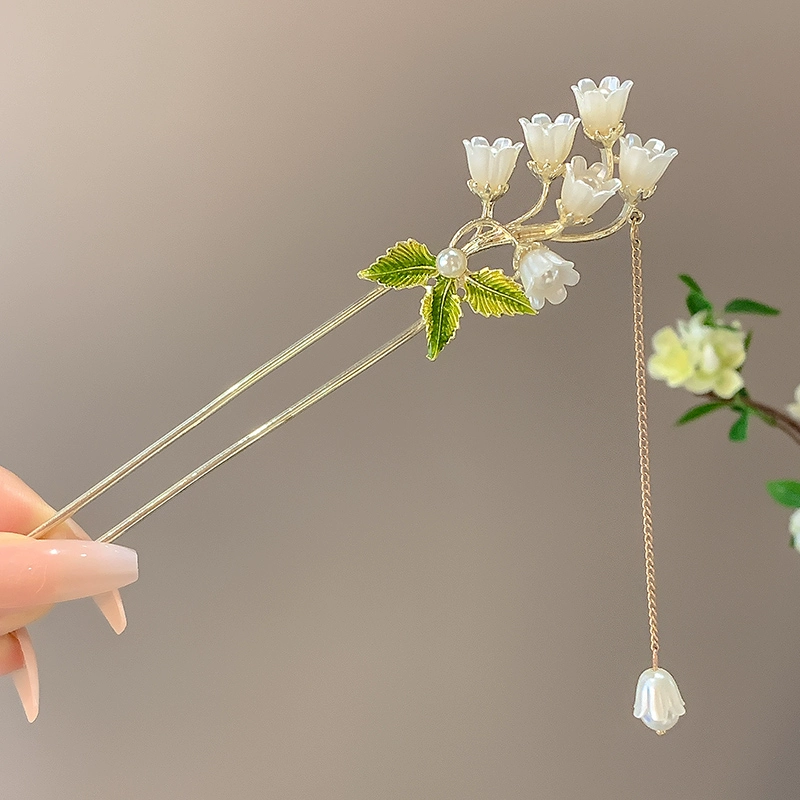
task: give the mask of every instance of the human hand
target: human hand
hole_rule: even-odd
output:
[[[0,467],[0,675],[11,674],[29,721],[36,719],[39,708],[39,685],[36,658],[26,626],[48,612],[54,603],[91,596],[118,635],[126,627],[126,618],[118,589],[135,581],[138,576],[136,551],[120,546],[95,542],[72,520],[66,521],[38,540],[23,536],[52,516],[54,510],[14,474]]]

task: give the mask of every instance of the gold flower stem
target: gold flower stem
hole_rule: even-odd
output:
[[[644,218],[643,213],[636,208],[630,215],[630,235],[632,263],[633,326],[634,336],[637,417],[644,549],[648,617],[653,670],[658,670],[659,639],[658,631],[651,494],[649,448],[649,439],[647,423],[646,369],[643,308],[642,255],[639,227]]]
[[[71,517],[89,503],[165,448],[191,430],[246,390],[358,313],[391,289],[378,287],[303,337],[232,386],[183,422],[156,441],[63,508],[27,536],[39,538],[56,526]]]
[[[626,202],[617,218],[607,227],[597,230],[580,233],[564,233],[552,237],[552,241],[561,242],[584,242],[597,240],[612,235],[625,226],[631,217],[636,207],[630,203]]]
[[[113,542],[127,530],[194,483],[231,458],[240,453],[308,408],[357,376],[421,332],[425,327],[424,321],[420,319],[402,333],[372,353],[314,391],[206,462],[98,538],[98,542]]]

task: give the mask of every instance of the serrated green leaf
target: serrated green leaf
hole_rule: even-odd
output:
[[[428,287],[422,302],[421,313],[426,325],[426,331],[428,342],[428,358],[433,361],[445,346],[451,341],[457,331],[462,313],[461,306],[461,299],[457,293],[457,284],[456,279],[441,277],[433,287]]]
[[[794,508],[800,507],[800,483],[789,480],[768,481],[766,488],[775,501],[783,505]]]
[[[709,300],[701,293],[694,291],[690,291],[686,299],[687,310],[693,315],[701,311],[713,312],[713,307]]]
[[[704,293],[699,285],[692,277],[687,274],[680,274],[678,277],[690,290],[704,297]]]
[[[685,413],[676,421],[675,425],[683,425],[689,422],[704,416],[720,408],[723,408],[728,404],[716,402],[710,402],[712,403],[703,404],[696,406],[690,409]]]
[[[478,272],[467,275],[465,279],[465,298],[475,313],[481,314],[486,317],[495,316],[523,314],[536,314],[522,287],[502,271],[484,268]]]
[[[387,253],[379,258],[368,268],[359,272],[358,276],[363,279],[374,281],[384,286],[400,289],[426,284],[430,279],[438,274],[435,258],[424,244],[409,239],[390,248]]]
[[[747,298],[737,298],[730,301],[725,307],[725,313],[744,313],[768,316],[775,316],[781,313],[778,309]]]
[[[740,415],[740,416],[732,426],[729,432],[729,439],[732,441],[745,441],[748,433],[749,415],[749,410],[743,410]]]

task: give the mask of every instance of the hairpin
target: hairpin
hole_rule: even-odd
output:
[[[586,78],[572,86],[580,118],[566,112],[552,119],[541,113],[520,121],[530,158],[527,165],[540,184],[539,198],[527,212],[506,223],[495,218],[495,205],[506,193],[523,144],[501,137],[491,143],[481,136],[464,141],[470,177],[467,186],[481,202],[481,214],[461,227],[437,255],[412,238],[394,245],[358,276],[378,286],[238,382],[30,532],[32,539],[46,536],[119,481],[248,389],[393,289],[423,288],[419,319],[394,338],[192,471],[98,538],[98,542],[109,543],[205,475],[336,390],[422,332],[426,333],[428,358],[434,361],[457,334],[465,304],[477,315],[492,317],[537,314],[547,304],[561,304],[580,277],[573,263],[561,257],[548,245],[596,241],[629,227],[631,249],[636,400],[647,607],[651,664],[640,676],[635,692],[634,715],[659,734],[671,729],[686,709],[674,678],[659,665],[659,644],[653,546],[643,311],[641,227],[644,217],[639,205],[652,196],[662,175],[677,153],[656,138],[643,142],[636,134],[626,134],[623,117],[632,83],[607,76],[598,85]],[[470,268],[471,259],[489,249],[503,246],[512,247],[511,269]],[[600,149],[600,161],[589,165],[582,155],[570,156],[579,124],[591,143]],[[592,216],[617,194],[623,203],[615,219],[604,227],[592,228]],[[547,203],[554,181],[562,180],[554,219],[537,222]],[[25,633],[25,649],[32,652]]]

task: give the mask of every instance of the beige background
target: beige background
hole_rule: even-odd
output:
[[[185,494],[124,537],[140,553],[141,580],[125,592],[131,627],[117,640],[87,601],[59,609],[33,629],[43,680],[41,719],[28,727],[8,680],[0,683],[1,796],[27,800],[214,798],[302,800],[639,800],[778,800],[798,797],[800,555],[787,548],[787,513],[768,500],[764,480],[798,475],[797,451],[777,433],[756,425],[747,445],[730,444],[723,415],[677,431],[671,423],[691,399],[660,384],[651,386],[653,460],[664,665],[678,677],[688,704],[687,718],[664,740],[651,735],[630,713],[635,680],[648,661],[638,510],[627,241],[624,233],[598,244],[559,248],[583,275],[566,303],[533,319],[487,320],[467,314],[456,342],[431,366],[420,339]],[[519,136],[518,116],[574,109],[569,85],[584,76],[633,78],[628,128],[682,151],[645,211],[646,301],[649,334],[683,312],[678,271],[691,271],[718,301],[747,294],[787,309],[780,320],[759,320],[747,378],[754,396],[782,406],[800,379],[797,351],[798,22],[794,3],[672,2],[297,2],[42,2],[0,5],[0,308],[2,400],[0,459],[56,505],[64,503],[269,356],[367,290],[354,274],[399,239],[414,236],[437,250],[478,208],[465,188],[464,136]],[[387,299],[248,395],[79,517],[96,536],[173,480],[414,320],[420,293],[410,290]],[[506,219],[530,202],[536,183],[522,168],[497,213]]]

